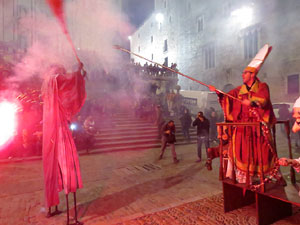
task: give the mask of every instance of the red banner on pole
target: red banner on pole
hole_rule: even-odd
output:
[[[66,22],[65,24],[64,13],[64,5],[63,0],[46,0],[53,13],[56,17],[60,23],[63,31],[65,33],[66,37],[68,40],[72,48],[76,58],[78,61],[79,63],[80,61],[80,60],[78,56],[74,45],[70,36],[68,32]]]
[[[63,4],[63,0],[46,0],[52,11],[57,18],[64,24],[64,20],[63,11],[64,13]]]

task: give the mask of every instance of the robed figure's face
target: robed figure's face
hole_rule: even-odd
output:
[[[242,75],[243,81],[243,83],[249,86],[250,87],[253,83],[255,80],[255,73],[250,72],[248,71],[244,71]]]

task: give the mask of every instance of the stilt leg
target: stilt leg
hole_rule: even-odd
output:
[[[51,213],[51,207],[49,207],[48,210],[48,212],[46,216],[48,218],[52,216]]]
[[[76,192],[73,193],[74,199],[74,203],[75,217],[75,224],[78,225],[83,225],[83,223],[79,221],[78,222],[77,215],[77,207],[76,196]]]
[[[58,206],[55,206],[55,211],[53,212],[51,212],[51,207],[48,208],[48,212],[46,217],[48,218],[59,214],[62,213],[59,209],[58,211]]]
[[[69,225],[69,205],[68,198],[68,194],[66,194],[66,199],[67,213],[67,225]]]

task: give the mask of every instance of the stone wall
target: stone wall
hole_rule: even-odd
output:
[[[242,1],[234,0],[212,0],[208,1],[200,0],[179,1],[175,0],[155,0],[155,13],[132,35],[131,50],[150,59],[153,53],[153,60],[160,63],[164,63],[164,58],[168,57],[169,62],[177,63],[179,71],[205,82],[212,84],[221,89],[231,84],[235,86],[240,85],[242,81],[241,74],[253,57],[245,57],[245,39],[250,36],[256,36],[257,50],[267,43],[273,46],[272,51],[258,75],[261,80],[269,84],[273,102],[287,101],[292,102],[298,97],[300,93],[287,94],[287,75],[299,74],[300,70],[300,12],[300,1],[294,0],[283,1],[279,0],[246,0]],[[207,88],[180,76],[179,83],[184,90],[207,90]],[[214,50],[210,57],[214,57],[214,66],[206,69],[206,62],[207,52],[210,48]],[[251,9],[253,13],[244,13],[245,18],[240,18],[235,15],[241,12],[236,10],[245,9]],[[158,12],[165,16],[160,29],[158,28],[159,24],[155,18]],[[168,40],[168,51],[163,52],[164,40]],[[133,57],[137,61],[142,61],[137,58]],[[250,18],[249,23],[244,22]],[[150,42],[153,35],[153,43]]]

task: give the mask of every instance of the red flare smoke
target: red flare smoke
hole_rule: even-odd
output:
[[[74,45],[67,29],[67,27],[65,22],[64,15],[63,0],[47,0],[47,2],[53,13],[56,17],[60,23],[63,31],[65,33],[66,37],[68,40],[72,48],[76,58],[80,64],[80,60],[78,56]]]

